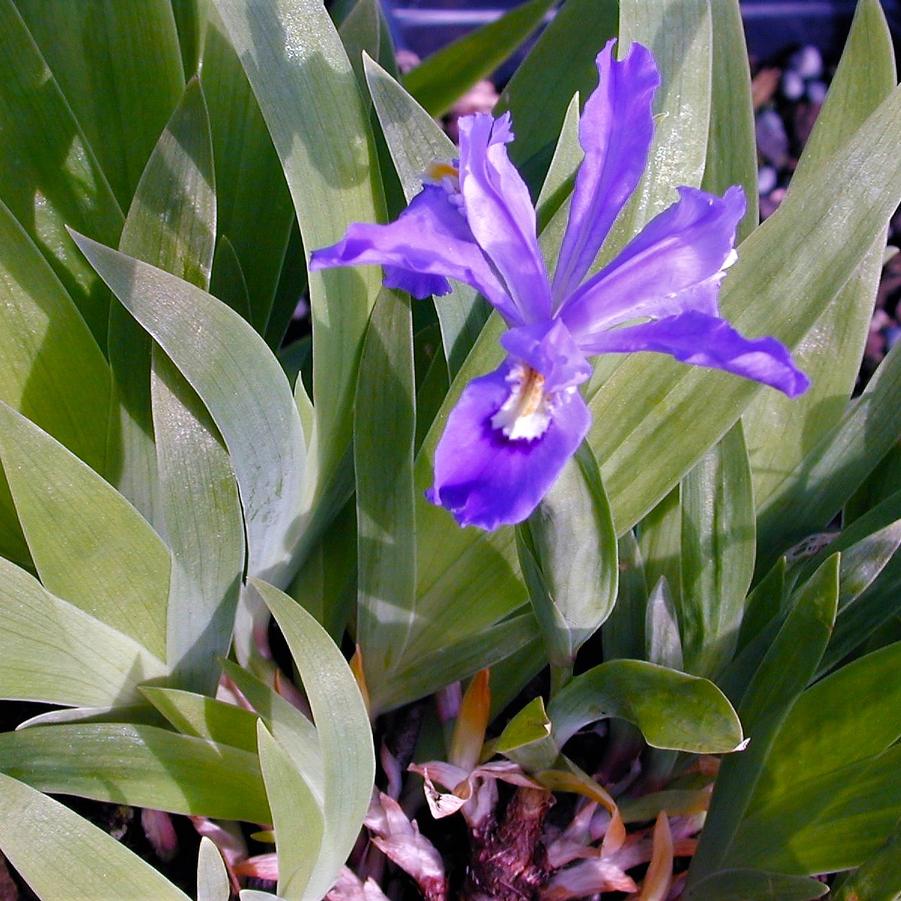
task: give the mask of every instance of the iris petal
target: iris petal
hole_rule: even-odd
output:
[[[466,221],[441,187],[426,185],[397,220],[386,225],[356,223],[351,225],[340,242],[312,253],[310,266],[311,270],[365,264],[389,266],[388,278],[392,287],[401,287],[421,297],[424,289],[446,288],[447,282],[434,279],[410,279],[404,283],[400,270],[421,276],[450,277],[473,286],[503,313],[516,314],[503,286],[475,241]]]
[[[586,102],[579,126],[579,139],[585,155],[575,179],[568,221],[554,277],[553,294],[556,301],[562,300],[576,289],[592,265],[614,221],[639,182],[645,167],[653,135],[652,102],[660,77],[651,53],[646,47],[634,42],[626,59],[618,62],[612,57],[616,40],[611,40],[597,57],[598,85]]]
[[[787,347],[774,338],[747,339],[735,330],[726,320],[696,312],[687,312],[651,322],[600,333],[584,349],[591,353],[625,353],[648,351],[666,354],[688,364],[716,369],[748,378],[776,388],[792,398],[809,388],[809,378],[795,366]]]
[[[491,419],[508,398],[510,390],[507,378],[513,366],[506,361],[499,369],[468,384],[450,415],[443,435],[436,450],[434,465],[435,485],[426,493],[429,500],[448,509],[460,525],[473,525],[489,530],[520,522],[527,518],[556,480],[567,461],[582,441],[590,425],[590,413],[578,392],[561,392],[554,400],[552,421],[540,438],[511,440],[491,424]]]
[[[505,282],[509,296],[517,310],[520,325],[550,317],[550,293],[547,271],[537,243],[535,213],[527,187],[507,156],[506,141],[512,136],[507,118],[496,121],[488,114],[478,114],[460,119],[460,179],[466,216],[475,238]]]
[[[680,187],[678,201],[651,220],[617,257],[566,300],[561,316],[579,342],[619,323],[643,317],[658,318],[692,310],[715,316],[718,283],[733,254],[736,227],[745,210],[744,194],[739,187],[730,188],[722,198],[693,188]]]
[[[502,335],[500,341],[503,347],[512,355],[543,375],[546,389],[551,392],[580,384],[591,376],[591,367],[563,323],[557,319],[511,329]]]

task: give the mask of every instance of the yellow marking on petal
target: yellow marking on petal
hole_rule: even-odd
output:
[[[523,417],[532,415],[540,408],[544,395],[543,387],[545,380],[544,376],[536,370],[529,368],[524,382],[522,386],[517,417]]]
[[[446,177],[455,178],[459,178],[459,172],[458,168],[449,163],[443,162],[433,162],[427,167],[426,172],[427,177],[437,182]]]

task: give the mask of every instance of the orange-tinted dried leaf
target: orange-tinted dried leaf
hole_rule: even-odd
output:
[[[654,829],[652,858],[642,888],[638,901],[664,901],[671,886],[673,875],[673,841],[668,817],[665,811],[660,811]]]

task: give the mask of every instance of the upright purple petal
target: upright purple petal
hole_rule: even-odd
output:
[[[512,329],[504,333],[499,340],[502,345],[514,358],[522,361],[543,375],[545,389],[550,392],[581,384],[591,376],[591,367],[563,323],[558,318]]]
[[[534,439],[510,439],[492,425],[491,419],[508,398],[511,364],[507,362],[494,372],[469,382],[450,416],[436,451],[433,488],[426,493],[429,500],[448,509],[461,525],[473,525],[489,530],[520,522],[527,518],[556,480],[566,462],[579,446],[590,426],[590,413],[578,392],[562,392],[556,397],[552,421],[543,435]]]
[[[745,210],[744,194],[739,187],[731,187],[722,198],[688,187],[680,187],[678,201],[651,220],[612,262],[579,288],[566,302],[560,315],[579,342],[619,323],[646,317],[658,318],[694,310],[710,315],[716,315],[716,290],[727,266],[734,260],[735,230]]]
[[[735,330],[726,320],[696,312],[687,312],[681,314],[634,326],[598,333],[584,349],[588,353],[625,353],[648,351],[666,354],[688,364],[716,369],[745,377],[776,388],[791,397],[801,394],[809,387],[809,378],[796,367],[787,348],[775,338],[748,339]]]
[[[557,305],[576,289],[592,265],[614,221],[637,185],[645,168],[653,134],[652,102],[660,78],[651,52],[641,44],[633,43],[625,61],[615,61],[613,51],[616,41],[611,39],[597,58],[598,85],[585,104],[579,127],[580,142],[585,154],[575,180],[568,221],[553,282],[553,296]]]
[[[435,292],[446,293],[448,277],[467,283],[478,290],[513,323],[521,321],[501,282],[477,244],[464,217],[441,186],[426,185],[397,220],[386,225],[357,223],[350,226],[343,239],[334,245],[312,252],[310,266],[312,270],[342,266],[381,265],[388,267],[386,282],[392,287],[399,287],[421,298]],[[404,278],[402,271],[412,275]]]
[[[502,277],[523,324],[550,317],[550,293],[546,268],[537,243],[535,214],[527,187],[507,156],[506,143],[512,136],[508,117],[495,121],[489,114],[477,114],[460,119],[460,180],[467,220],[476,240]]]

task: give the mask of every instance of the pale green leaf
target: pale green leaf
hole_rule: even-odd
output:
[[[256,727],[259,718],[255,713],[244,708],[185,690],[161,687],[143,686],[140,693],[182,734],[208,739],[253,753],[257,750]]]
[[[678,670],[684,670],[684,655],[676,609],[665,577],[661,577],[648,596],[644,631],[646,644],[645,659],[652,663]]]
[[[316,796],[321,799],[324,794],[323,765],[318,736],[312,722],[290,702],[264,683],[231,661],[223,661],[223,672],[230,678],[253,707],[269,730],[284,749],[288,751],[298,769],[302,773]]]
[[[620,40],[617,50],[620,57],[625,56],[633,40],[642,43],[652,51],[662,79],[654,100],[655,127],[649,165],[631,200],[618,219],[604,248],[603,257],[608,259],[651,218],[677,199],[675,188],[680,185],[699,186],[704,173],[711,108],[711,74],[713,51],[712,18],[709,0],[620,0]]]
[[[880,272],[885,236],[881,234],[848,283],[833,297],[815,325],[795,348],[795,360],[811,379],[812,385],[802,398],[788,399],[774,392],[761,393],[744,414],[753,469],[755,501],[758,507],[775,499],[771,496],[786,490],[796,497],[800,490],[790,477],[818,441],[840,418],[855,383],[867,335]],[[824,105],[792,181],[790,190],[817,189],[821,167],[851,136],[873,110],[888,96],[896,82],[893,48],[885,19],[877,0],[868,0],[859,4],[844,53]]]
[[[67,807],[13,778],[0,774],[0,849],[42,901],[94,901],[100,889],[109,897],[128,898],[137,901],[186,901],[187,897],[159,872],[107,833],[78,815]],[[206,895],[207,901],[225,901],[221,893],[218,897]]]
[[[0,399],[14,407],[54,436],[99,472],[106,471],[106,422],[109,417],[110,374],[108,366],[87,325],[47,261],[4,204],[0,200]],[[28,550],[17,519],[5,477],[0,468],[0,554],[24,563],[29,562]]]
[[[139,643],[73,605],[50,594],[31,575],[0,557],[0,697],[69,705],[98,706],[120,706],[141,701],[137,686],[146,680],[164,677],[167,671],[162,661],[154,657]]]
[[[901,92],[896,91],[865,123],[842,152],[827,160],[821,171],[823,183],[847,185],[841,195],[818,188],[795,192],[766,223],[742,244],[738,263],[731,269],[720,296],[723,313],[746,335],[773,334],[792,346],[809,330],[822,310],[822,300],[848,279],[884,226],[901,193],[901,164],[896,159],[894,138],[901,115]],[[647,353],[627,358],[590,401],[595,424],[590,439],[601,465],[619,531],[629,527],[672,486],[675,472],[681,475],[728,429],[760,386],[728,375],[692,368]],[[636,458],[654,463],[634,466]]]
[[[150,726],[102,723],[38,726],[20,731],[0,734],[0,770],[42,791],[77,795],[93,799],[184,814],[267,823],[271,817],[256,755],[202,739],[186,736]]]
[[[108,417],[110,382],[109,368],[81,315],[37,247],[4,204],[0,202],[0,373],[0,398],[51,434],[94,469],[103,473],[106,459],[106,439],[104,423]]]
[[[579,95],[575,94],[569,104],[546,176],[543,182],[536,204],[536,212],[543,256],[550,271],[554,268],[564,236],[569,214],[569,203],[576,173],[584,157],[584,153],[579,140]]]
[[[322,848],[304,897],[319,898],[329,889],[354,845],[370,800],[375,773],[373,740],[365,704],[349,667],[337,647],[315,619],[298,604],[278,590],[256,579],[252,583],[269,608],[284,634],[308,697],[318,733],[324,776]]]
[[[850,404],[842,417],[807,454],[802,464],[784,479],[778,493],[759,509],[758,518],[760,539],[758,551],[759,565],[764,567],[797,541],[825,527],[879,461],[895,445],[901,426],[901,407],[898,398],[901,387],[901,346],[896,345],[884,360],[862,395]]]
[[[338,32],[365,98],[367,92],[364,62],[365,58],[380,59],[381,19],[378,0],[357,0],[347,16],[343,19],[338,27]]]
[[[78,235],[79,245],[117,296],[159,344],[202,399],[228,448],[240,490],[249,545],[249,572],[284,582],[290,572],[304,481],[305,444],[294,400],[281,367],[261,337],[235,312],[199,288],[158,269]]]
[[[757,162],[754,113],[752,101],[750,69],[739,0],[715,0],[710,4],[713,40],[711,107],[705,166],[701,187],[707,191],[721,195],[732,185],[740,185],[744,191],[747,209],[738,229],[738,242],[742,240],[758,225]]]
[[[642,519],[637,528],[640,557],[647,583],[651,587],[662,578],[666,579],[671,597],[677,602],[681,599],[682,573],[682,514],[680,498],[681,485],[670,492]]]
[[[202,836],[198,854],[197,885],[197,901],[229,901],[231,894],[230,882],[227,870],[221,854],[216,846],[207,836]]]
[[[167,659],[179,686],[213,694],[220,674],[219,657],[227,654],[231,641],[244,564],[244,521],[234,472],[223,442],[201,400],[160,349],[153,348],[151,388],[159,477],[160,512],[167,540],[172,550],[172,568],[167,621]]]
[[[318,901],[322,893],[310,894],[307,889],[320,853],[324,829],[323,812],[303,776],[295,767],[290,757],[260,722],[258,732],[260,762],[272,812],[278,858],[278,894],[288,901],[303,899]]]
[[[134,195],[119,242],[120,251],[172,273],[203,288],[208,287],[216,225],[216,206],[208,116],[198,80],[191,81],[149,158]],[[123,305],[115,303],[110,311],[110,362],[114,379],[114,401],[118,406],[118,415],[111,417],[109,434],[110,466],[117,487],[154,526],[162,524],[150,397],[151,339]]]
[[[26,538],[44,587],[142,644],[157,657],[165,658],[166,610],[169,591],[170,555],[162,541],[136,510],[101,477],[41,429],[0,402],[0,454]]]
[[[312,250],[340,240],[349,223],[377,221],[383,214],[382,192],[370,127],[352,69],[331,20],[319,0],[284,0],[263,4],[240,0],[216,0],[216,6],[259,102],[288,181],[305,247]],[[350,441],[352,425],[352,398],[358,360],[369,314],[380,286],[376,270],[344,270],[311,273],[309,283],[312,311],[315,368],[313,398],[316,413],[315,452],[318,492],[326,491],[333,480]]]

